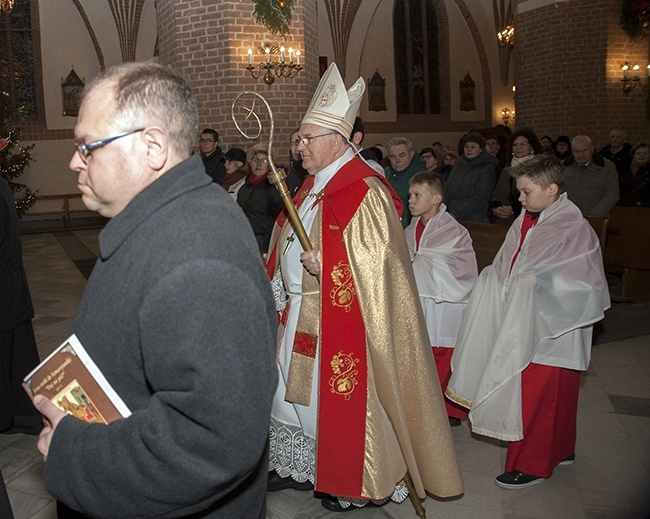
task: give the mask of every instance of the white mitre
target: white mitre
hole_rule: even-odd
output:
[[[352,131],[354,122],[365,90],[365,82],[361,76],[347,92],[345,85],[336,65],[333,61],[321,79],[301,124],[312,124],[333,130],[342,134],[345,138],[349,138]]]

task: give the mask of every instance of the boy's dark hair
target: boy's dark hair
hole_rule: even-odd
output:
[[[523,176],[530,178],[532,182],[540,186],[545,189],[554,183],[558,186],[560,192],[564,191],[564,180],[563,165],[561,161],[556,158],[546,154],[535,155],[535,156],[513,168],[507,168],[509,173],[512,178],[517,178]]]
[[[442,176],[438,173],[422,171],[412,176],[409,181],[409,186],[423,184],[427,185],[431,193],[436,194],[440,194],[444,200],[446,192],[445,182]]]

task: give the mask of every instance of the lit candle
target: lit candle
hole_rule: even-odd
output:
[[[301,54],[299,50],[297,50],[296,53],[296,63],[299,67],[300,65],[300,56]]]
[[[288,49],[289,55],[289,63],[292,63],[293,61],[293,50],[291,47]]]
[[[639,65],[634,65],[633,69],[634,71],[634,77],[637,78],[639,77],[638,73],[639,67]]]
[[[285,59],[285,47],[283,46],[280,47],[281,57],[281,62],[284,63]]]
[[[266,58],[266,62],[269,63],[270,61],[270,47],[266,47],[265,50]]]
[[[252,50],[250,47],[248,50],[248,64],[251,65],[252,65]]]

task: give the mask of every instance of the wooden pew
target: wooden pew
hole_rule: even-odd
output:
[[[606,272],[621,276],[622,280],[621,295],[636,302],[650,301],[650,208],[628,207],[617,207],[610,212],[607,235],[607,242],[604,248],[604,260]]]
[[[468,229],[476,255],[479,273],[487,266],[492,264],[495,256],[502,244],[508,231],[509,227],[501,225],[470,222],[459,222]]]

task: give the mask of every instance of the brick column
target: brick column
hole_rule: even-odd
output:
[[[231,119],[231,104],[238,94],[247,90],[253,90],[264,96],[273,110],[275,121],[275,161],[288,161],[289,135],[299,123],[318,82],[318,47],[316,2],[299,2],[294,9],[290,33],[284,42],[280,37],[271,35],[266,28],[255,23],[253,2],[209,0],[157,0],[158,36],[160,62],[174,67],[190,84],[199,103],[199,128],[212,127],[219,131],[222,148],[239,147],[247,148],[251,143],[240,135]],[[253,57],[258,61],[263,59],[256,49],[265,42],[298,48],[302,51],[301,61],[305,67],[295,79],[278,78],[269,90],[262,80],[254,80],[246,69],[248,48],[255,44]],[[260,140],[268,140],[269,123],[265,109],[258,103],[257,113],[261,115],[264,129]]]
[[[639,87],[627,94],[623,93],[621,82],[622,74],[621,67],[626,60],[639,63],[644,68],[648,63],[648,41],[631,42],[618,23],[620,4],[609,0],[571,0],[567,2],[549,2],[549,5],[518,13],[515,19],[516,35],[514,48],[516,96],[516,127],[531,126],[540,134],[549,134],[553,136],[585,134],[591,136],[596,146],[606,145],[610,129],[620,127],[625,129],[629,143],[648,138],[647,87]],[[519,0],[518,4],[525,9],[526,0]],[[647,85],[647,76],[642,82]]]

